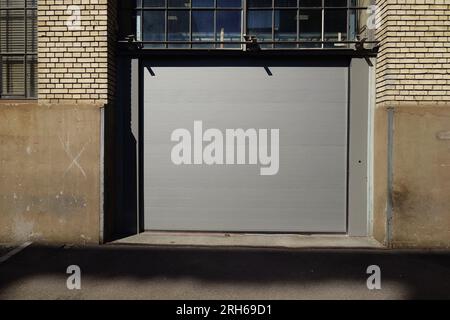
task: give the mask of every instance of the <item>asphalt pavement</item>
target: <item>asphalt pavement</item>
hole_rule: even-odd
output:
[[[186,247],[163,247],[112,245],[78,247],[56,246],[43,246],[31,244],[0,263],[0,299],[188,299],[234,300],[239,299],[445,299],[450,299],[450,251],[394,250],[377,249],[367,250],[337,249],[273,249]],[[367,285],[368,279],[373,273],[367,273],[369,266],[379,267],[379,278],[370,277],[369,285],[379,280],[380,289],[369,289]],[[11,244],[0,248],[0,257],[7,255],[15,248]],[[79,267],[80,277],[74,280],[75,273],[73,267],[67,273],[69,266]],[[80,289],[73,288],[74,283],[80,284]]]

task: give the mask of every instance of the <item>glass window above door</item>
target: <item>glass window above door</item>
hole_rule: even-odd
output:
[[[364,38],[371,40],[371,32],[366,25],[370,18],[370,10],[371,0],[135,0],[131,8],[132,15],[131,20],[135,22],[135,30],[130,30],[138,42],[142,42],[143,49],[239,49],[244,45],[245,35],[255,38],[262,49],[294,49],[313,48],[320,49],[335,48],[335,49],[352,47],[354,42]]]

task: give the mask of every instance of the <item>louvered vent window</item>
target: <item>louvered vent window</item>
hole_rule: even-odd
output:
[[[36,74],[37,62],[37,0],[0,0],[0,98],[7,99],[35,98],[37,94],[37,78]]]

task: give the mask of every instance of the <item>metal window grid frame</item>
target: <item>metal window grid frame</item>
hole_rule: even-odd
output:
[[[143,39],[144,33],[144,12],[149,11],[165,11],[164,41],[142,41],[142,39],[137,39],[138,41],[143,43],[161,45],[161,47],[156,47],[153,49],[169,48],[173,45],[188,45],[181,49],[191,48],[189,49],[195,49],[195,44],[201,45],[210,44],[217,49],[217,45],[226,44],[231,44],[232,42],[206,41],[193,41],[192,20],[192,15],[193,11],[213,11],[214,16],[213,25],[213,36],[215,40],[217,37],[217,16],[218,12],[233,12],[240,11],[241,19],[241,36],[244,28],[243,10],[244,12],[243,0],[240,7],[218,7],[218,0],[214,0],[214,6],[208,7],[192,7],[192,4],[188,7],[175,7],[169,6],[169,1],[165,0],[165,7],[144,7],[143,0],[139,2],[143,5],[134,8],[136,14],[139,14],[140,18],[140,34]],[[168,27],[168,17],[169,11],[180,11],[189,12],[189,41],[169,41],[168,36],[169,36]],[[238,44],[240,42],[233,42],[233,43]]]
[[[328,11],[346,11],[346,27],[347,39],[351,33],[356,33],[356,27],[358,23],[355,24],[355,30],[350,30],[350,25],[351,13],[363,10],[367,11],[374,2],[373,0],[368,0],[365,6],[358,5],[359,1],[351,0],[346,0],[346,6],[331,6],[326,4],[328,0],[318,0],[319,5],[315,6],[301,6],[302,0],[296,0],[297,6],[276,6],[276,0],[271,0],[271,6],[263,7],[249,7],[248,0],[241,0],[241,7],[218,7],[218,0],[214,0],[214,6],[208,7],[193,7],[191,0],[189,7],[177,7],[169,6],[169,0],[164,0],[165,6],[160,7],[148,6],[144,6],[144,0],[140,0],[141,6],[136,5],[133,9],[136,15],[140,15],[140,30],[141,39],[136,39],[136,42],[142,44],[141,48],[148,49],[177,49],[173,45],[185,45],[178,49],[197,49],[196,45],[205,45],[209,44],[212,46],[205,49],[231,49],[225,45],[240,45],[237,49],[241,50],[247,42],[242,40],[244,35],[248,35],[248,26],[247,22],[249,12],[254,11],[272,11],[272,39],[269,41],[258,41],[258,43],[264,45],[266,49],[273,49],[282,44],[291,45],[295,45],[294,49],[303,49],[302,44],[315,44],[319,46],[318,49],[326,49],[326,45],[340,44],[340,48],[348,49],[350,45],[357,43],[359,41],[329,41],[325,40],[325,13]],[[310,10],[321,11],[321,26],[320,41],[302,41],[300,37],[301,33],[299,19],[297,18],[297,22],[296,41],[279,41],[275,40],[275,11],[282,11],[297,10],[297,17],[303,12]],[[217,41],[217,11],[235,11],[241,10],[241,41]],[[192,22],[192,11],[214,11],[214,31],[213,41],[193,41]],[[168,11],[189,11],[189,40],[183,41],[169,41],[168,36]],[[144,31],[144,11],[165,11],[164,41],[143,41]],[[377,43],[369,39],[366,43],[371,44]],[[157,45],[154,47],[146,47],[145,45]],[[315,49],[308,46],[307,49]]]
[[[8,13],[12,11],[23,11],[24,46],[22,51],[11,51],[6,48],[5,50],[0,47],[0,99],[36,99],[35,95],[31,95],[29,91],[27,77],[27,68],[31,57],[31,59],[37,62],[37,51],[30,51],[28,47],[29,43],[28,42],[29,12],[34,12],[34,16],[37,17],[37,5],[28,6],[28,0],[23,0],[24,5],[22,6],[0,7],[0,14],[2,15],[6,12],[5,19],[8,19]],[[23,57],[23,76],[22,78],[24,86],[24,92],[20,95],[16,95],[3,92],[3,61],[5,57]],[[10,32],[9,34],[7,29],[3,35],[7,40],[4,41],[9,43]],[[35,82],[37,79],[37,74],[36,74],[29,76],[34,78],[29,80]],[[37,20],[32,27],[37,30]],[[37,37],[31,41],[36,41],[35,47],[37,48]],[[4,32],[1,28],[1,23],[0,26],[0,34]],[[9,82],[5,85],[9,86]],[[34,92],[37,94],[37,91]]]

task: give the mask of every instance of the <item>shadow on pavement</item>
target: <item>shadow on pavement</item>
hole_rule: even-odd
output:
[[[306,297],[302,295],[296,296],[297,289],[303,292],[317,287],[331,285],[333,299],[348,298],[361,299],[368,298],[357,293],[366,291],[367,267],[374,264],[380,266],[382,273],[382,283],[388,287],[400,286],[405,292],[401,298],[410,299],[450,299],[450,254],[446,252],[395,251],[373,250],[304,250],[258,249],[234,248],[193,248],[122,246],[111,245],[91,247],[74,247],[70,248],[37,246],[33,245],[4,263],[0,265],[0,299],[18,298],[1,293],[21,285],[28,279],[35,277],[66,279],[66,267],[73,264],[79,265],[87,281],[99,281],[104,284],[115,279],[124,279],[136,284],[158,280],[159,285],[174,282],[173,288],[177,288],[177,281],[188,279],[200,284],[194,298],[252,298],[247,290],[247,295],[239,295],[239,288],[255,288],[255,296],[259,299],[288,298],[293,299]],[[209,291],[201,292],[203,286],[213,287],[216,283],[222,288],[238,288],[221,297],[220,292],[212,295]],[[130,287],[131,296],[125,291],[117,292],[117,299],[141,297]],[[347,284],[356,289],[353,295],[340,295],[340,289]],[[381,299],[391,297],[380,294],[371,297]],[[63,291],[65,283],[61,282],[56,288]],[[256,293],[260,289],[267,289],[267,294]],[[172,298],[166,292],[161,298]],[[174,293],[173,298],[180,297]]]

